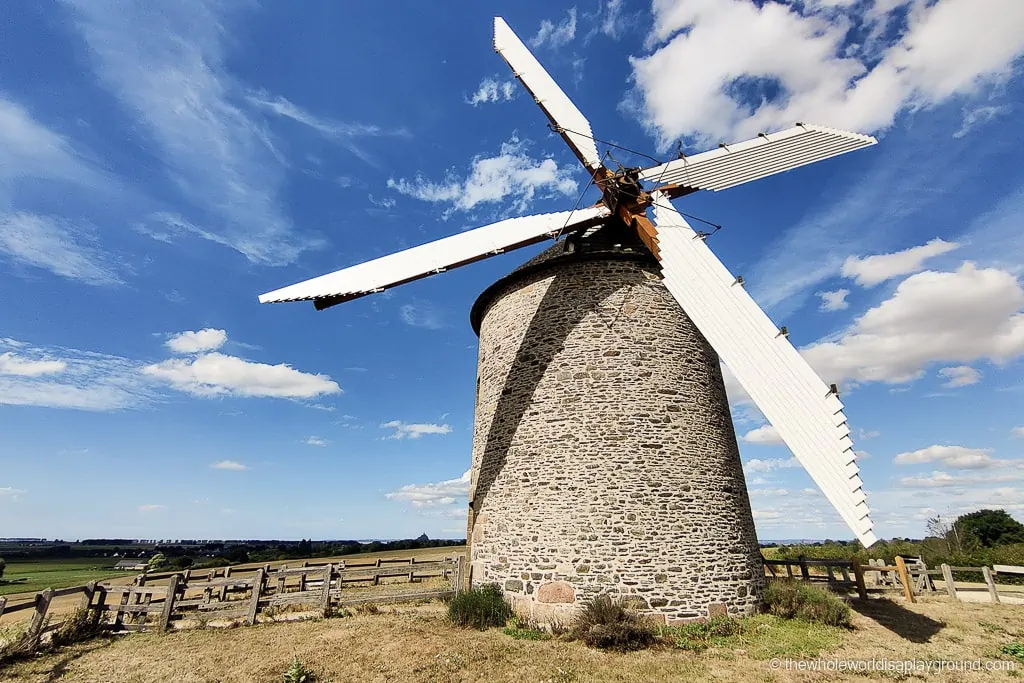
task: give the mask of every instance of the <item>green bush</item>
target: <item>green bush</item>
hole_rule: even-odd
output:
[[[627,608],[607,595],[600,595],[586,602],[581,611],[574,620],[570,636],[592,647],[622,651],[638,650],[651,646],[656,640],[655,632],[651,626],[643,621],[636,612]]]
[[[450,601],[448,607],[448,615],[451,622],[456,625],[465,628],[474,628],[482,630],[491,627],[502,627],[511,618],[513,613],[500,588],[495,584],[489,584],[462,592]]]
[[[293,656],[292,662],[284,675],[284,683],[312,683],[316,680],[314,674],[303,665],[297,656]]]
[[[772,614],[789,620],[794,618],[827,625],[848,628],[852,627],[849,607],[831,592],[822,587],[787,578],[770,580],[762,598],[767,611]]]

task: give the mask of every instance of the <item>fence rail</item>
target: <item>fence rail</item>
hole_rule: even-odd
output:
[[[15,612],[33,610],[24,638],[28,651],[36,650],[43,635],[60,627],[61,623],[48,623],[47,616],[53,598],[82,594],[81,607],[87,609],[94,624],[113,634],[148,630],[165,631],[174,627],[174,623],[191,618],[205,620],[240,619],[247,625],[255,624],[259,614],[272,609],[305,606],[323,616],[329,616],[334,609],[374,602],[395,602],[444,597],[461,591],[465,577],[465,558],[461,554],[441,560],[417,561],[413,558],[397,560],[378,560],[372,563],[304,563],[299,567],[270,569],[269,565],[239,570],[231,567],[213,569],[206,573],[170,572],[138,575],[131,585],[103,585],[92,582],[83,586],[44,590],[33,599],[10,606],[6,598],[0,597],[0,616]],[[360,586],[419,582],[431,578],[448,579],[449,587],[436,590],[367,595],[353,589]]]

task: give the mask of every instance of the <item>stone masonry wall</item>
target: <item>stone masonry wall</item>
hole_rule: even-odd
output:
[[[634,260],[599,260],[559,264],[511,283],[491,303],[481,323],[468,539],[472,584],[498,582],[519,611],[541,622],[567,619],[580,602],[605,591],[622,597],[642,611],[665,616],[670,621],[718,613],[745,614],[755,609],[764,578],[749,501],[717,356],[667,291],[654,265]]]

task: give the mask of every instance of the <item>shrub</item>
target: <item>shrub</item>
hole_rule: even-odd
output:
[[[512,610],[499,587],[495,584],[489,584],[461,592],[448,603],[448,616],[452,623],[458,626],[466,628],[470,627],[482,630],[487,628],[504,626],[512,616]]]
[[[648,647],[656,641],[654,630],[635,613],[607,595],[600,595],[586,602],[574,621],[570,635],[592,647],[622,651],[636,650]]]
[[[664,638],[677,648],[688,650],[703,650],[714,644],[715,640],[740,635],[745,631],[742,621],[725,616],[717,616],[710,619],[690,622],[679,627],[664,627],[660,630]]]
[[[89,640],[101,635],[103,628],[99,621],[97,612],[88,608],[80,607],[66,618],[54,632],[51,638],[50,645],[54,647],[59,647]]]
[[[314,683],[315,679],[314,674],[303,665],[297,656],[293,656],[291,663],[284,675],[284,683]]]
[[[762,599],[767,611],[774,615],[789,619],[795,618],[822,624],[846,628],[852,628],[849,607],[831,592],[824,588],[789,579],[776,579],[769,582]]]

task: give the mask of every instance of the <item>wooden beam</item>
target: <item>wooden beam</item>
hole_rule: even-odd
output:
[[[251,599],[248,611],[246,617],[246,625],[252,625],[255,623],[257,614],[259,607],[259,601],[263,586],[263,582],[264,574],[262,568],[256,571],[256,576],[253,582]]]
[[[952,571],[950,565],[942,563],[941,568],[947,592],[951,598],[958,599],[957,591],[953,580]]]
[[[896,556],[895,561],[899,578],[902,584],[905,597],[908,602],[912,603],[916,602],[913,591],[906,564],[901,556]]]
[[[1000,600],[990,567],[985,566],[981,569],[986,582],[991,599],[993,603],[999,603]]]
[[[34,652],[39,643],[47,612],[53,596],[54,591],[51,589],[47,589],[37,595],[35,603],[35,610],[26,633],[27,652]]]
[[[164,604],[158,620],[157,630],[163,632],[167,630],[173,610],[178,587],[179,575],[175,574],[170,577]]]
[[[863,568],[858,561],[854,561],[852,566],[859,598],[865,601],[868,597]]]

